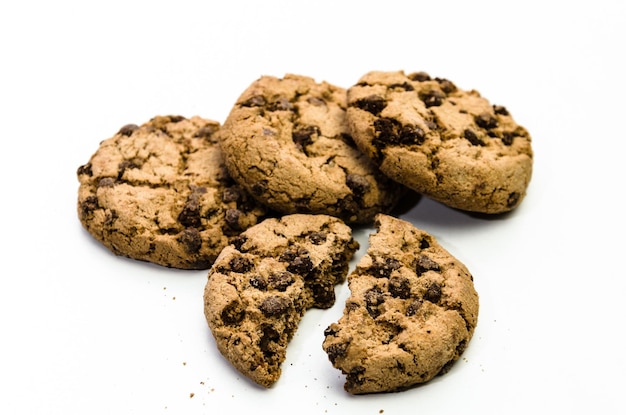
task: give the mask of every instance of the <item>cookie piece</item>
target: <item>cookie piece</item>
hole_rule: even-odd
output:
[[[348,89],[348,103],[347,116],[351,133],[358,147],[373,160],[386,175],[420,193],[454,208],[475,212],[493,214],[509,211],[518,206],[525,196],[532,172],[533,155],[530,136],[526,129],[517,124],[503,106],[492,105],[475,90],[464,91],[446,79],[434,78],[423,72],[406,75],[403,71],[393,72],[374,71],[363,76],[357,83]]]
[[[215,134],[219,129],[219,123],[198,117],[186,118],[179,116],[157,116],[141,126],[125,125],[112,137],[103,141],[88,163],[79,167],[77,173],[80,184],[78,192],[78,217],[86,230],[115,254],[174,268],[187,269],[208,269],[231,237],[258,222],[268,210],[259,204],[228,176]]]
[[[472,276],[464,265],[438,244],[434,237],[406,222],[387,215],[378,215],[376,221],[377,233],[370,235],[368,250],[348,277],[350,296],[346,301],[343,316],[325,330],[323,347],[334,367],[341,370],[346,376],[344,387],[349,393],[358,394],[399,391],[430,380],[438,374],[445,373],[460,356],[470,341],[477,323],[479,303]]]
[[[371,161],[356,148],[349,134],[346,118],[346,90],[325,82],[317,83],[310,77],[288,74],[281,78],[263,76],[251,84],[240,96],[224,123],[221,133],[222,145],[228,170],[234,179],[241,184],[259,201],[283,214],[302,213],[327,214],[339,217],[347,223],[371,223],[375,214],[390,211],[405,189],[381,174]]]
[[[348,271],[349,262],[359,245],[353,238],[350,227],[338,218],[326,215],[293,214],[277,218],[267,219],[245,231],[224,249],[209,272],[204,294],[204,309],[206,318],[219,350],[224,357],[245,376],[262,386],[269,387],[279,379],[288,344],[292,338],[305,311],[311,307],[326,308],[332,306],[335,300],[334,286],[344,281]]]

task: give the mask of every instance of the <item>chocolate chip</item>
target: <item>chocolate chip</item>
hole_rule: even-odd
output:
[[[422,100],[427,108],[435,106],[441,106],[446,97],[444,93],[440,91],[435,89],[430,90],[422,91],[418,93],[418,97]]]
[[[226,223],[231,229],[236,230],[242,230],[242,228],[239,222],[240,217],[242,216],[242,212],[237,209],[227,209],[224,215],[224,219]]]
[[[268,284],[264,277],[260,276],[261,275],[252,276],[249,280],[250,285],[255,288],[259,290],[264,290],[266,289]]]
[[[288,309],[292,302],[287,298],[279,296],[270,296],[263,300],[259,306],[259,310],[260,309],[264,316],[269,317],[276,316],[285,313]]]
[[[234,272],[240,273],[244,273],[249,271],[254,266],[251,260],[245,257],[241,256],[234,256],[229,262],[230,269]]]
[[[259,95],[255,95],[240,104],[243,107],[261,107],[265,106],[266,102],[265,98],[263,96]]]
[[[509,207],[510,208],[515,206],[518,202],[520,198],[521,194],[517,192],[513,192],[511,193],[510,193],[507,199],[507,207]]]
[[[512,145],[514,139],[516,135],[514,133],[510,132],[504,132],[502,136],[502,141],[504,145],[508,146]]]
[[[397,269],[401,267],[401,263],[397,260],[392,258],[386,258],[382,260],[376,259],[373,263],[367,270],[372,276],[379,278],[389,278],[392,272]]]
[[[201,224],[200,209],[200,205],[196,197],[190,196],[187,201],[183,208],[178,217],[178,222],[187,227],[199,227]]]
[[[423,302],[422,300],[416,299],[407,307],[406,312],[405,311],[406,316],[411,316],[415,315],[421,306],[422,306]]]
[[[313,232],[308,235],[308,240],[315,245],[319,245],[325,242],[327,238],[327,234],[324,232]]]
[[[93,175],[91,162],[86,164],[78,167],[80,168],[77,169],[77,175],[86,175],[91,176]]]
[[[99,206],[98,200],[96,196],[89,196],[86,198],[80,203],[80,207],[83,214],[88,214],[92,212],[98,208]]]
[[[270,111],[292,111],[294,108],[293,104],[290,103],[289,99],[288,99],[284,97],[279,97],[279,98],[272,102],[273,103],[268,104],[267,109]]]
[[[465,129],[463,134],[464,138],[468,140],[472,145],[477,146],[484,146],[485,144],[477,135],[473,130],[469,129]]]
[[[420,240],[420,249],[426,249],[430,247],[430,241],[428,237],[425,237]]]
[[[236,202],[240,200],[242,196],[242,192],[240,191],[242,190],[237,187],[233,186],[232,187],[228,187],[224,189],[222,196],[222,201],[225,203]]]
[[[420,276],[424,273],[428,271],[439,271],[440,269],[439,264],[434,261],[425,255],[420,255],[417,260],[416,269],[417,275]]]
[[[352,105],[360,109],[364,110],[373,114],[374,115],[378,115],[387,105],[387,101],[383,97],[376,95],[372,95],[355,101]]]
[[[245,236],[241,235],[237,235],[230,239],[229,243],[235,246],[235,248],[241,252],[244,252],[242,246],[247,242],[248,238]]]
[[[446,79],[442,78],[435,78],[443,92],[447,94],[449,94],[456,91],[457,89],[456,85],[450,81]]]
[[[122,178],[124,174],[127,169],[136,169],[141,167],[141,164],[139,160],[135,159],[131,160],[125,160],[118,164],[118,175],[117,180],[123,179]]]
[[[202,239],[199,231],[195,228],[186,228],[180,235],[178,238],[178,242],[182,244],[186,252],[191,254],[196,253],[200,250],[202,243]]]
[[[208,125],[201,127],[194,135],[195,138],[209,138],[220,128],[216,125]]]
[[[351,368],[346,375],[346,382],[344,386],[348,391],[356,386],[361,385],[365,382],[364,374],[366,370],[364,366],[356,366]]]
[[[442,294],[442,291],[440,285],[436,283],[432,283],[428,288],[425,294],[424,295],[424,300],[428,301],[435,304],[439,302],[441,298]]]
[[[263,180],[262,180],[253,184],[251,188],[251,192],[255,195],[257,196],[261,196],[263,194],[267,191],[267,181]]]
[[[135,130],[136,131],[140,127],[135,124],[126,124],[128,125],[124,125],[118,132],[118,134],[127,136],[131,136]]]
[[[388,89],[400,89],[406,91],[413,91],[414,89],[414,87],[410,84],[408,82],[404,82],[402,83],[398,83],[390,84],[388,87]]]
[[[245,310],[239,301],[235,300],[230,302],[229,304],[225,306],[220,315],[221,320],[227,325],[232,326],[239,324],[243,320],[245,316]]]
[[[407,299],[410,297],[411,292],[410,281],[405,277],[394,276],[390,278],[389,283],[389,291],[392,296],[396,298]]]
[[[412,124],[403,125],[397,120],[390,118],[380,118],[374,121],[374,128],[376,132],[376,141],[379,141],[385,144],[403,144],[407,145],[414,144],[418,145],[423,143],[425,138],[424,131],[419,126],[411,125]]]
[[[485,112],[482,113],[474,117],[474,119],[477,125],[481,127],[486,129],[490,129],[494,128],[498,126],[498,122],[496,118],[489,113]]]
[[[376,318],[380,313],[377,307],[385,301],[384,295],[379,287],[374,287],[365,292],[364,296],[366,304],[366,309],[369,314],[372,318]]]
[[[106,177],[99,180],[97,187],[102,188],[110,187],[114,187],[115,183],[115,181],[114,179],[109,177]]]
[[[286,291],[287,288],[294,283],[295,279],[292,273],[287,271],[281,271],[279,272],[275,272],[270,275],[268,279],[268,286],[282,292]]]
[[[287,270],[305,277],[312,271],[314,267],[312,262],[308,255],[308,251],[302,247],[297,249],[289,249],[283,252],[279,257],[279,261],[284,262],[288,262]]]
[[[313,137],[319,135],[321,130],[316,126],[300,126],[296,127],[292,133],[292,139],[298,149],[306,153],[306,146],[310,145],[314,141]]]
[[[423,82],[431,80],[431,78],[429,74],[425,72],[421,71],[420,72],[416,72],[408,75],[408,78],[414,81]]]
[[[326,348],[326,352],[331,363],[335,363],[338,358],[342,358],[346,355],[349,343],[336,343],[332,344]]]
[[[292,262],[288,265],[287,269],[291,272],[297,273],[303,276],[307,276],[313,269],[313,264],[310,258],[303,256],[299,256],[294,258]]]
[[[351,173],[346,176],[346,184],[352,191],[356,196],[361,197],[367,193],[370,189],[370,184],[366,177],[361,175]]]
[[[508,116],[509,114],[508,110],[503,106],[497,105],[493,105],[494,112],[497,114],[505,116]]]

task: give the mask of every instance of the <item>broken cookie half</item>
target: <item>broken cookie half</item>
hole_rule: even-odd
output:
[[[400,391],[428,381],[437,375],[445,373],[461,355],[469,343],[477,323],[479,303],[472,276],[463,264],[437,243],[433,236],[414,227],[411,223],[380,213],[375,219],[376,233],[369,236],[369,248],[348,278],[350,296],[346,301],[343,316],[326,329],[323,347],[334,367],[341,370],[346,375],[345,390],[354,394]]]
[[[335,303],[335,286],[344,281],[348,272],[349,263],[359,244],[353,239],[351,228],[338,218],[325,215],[293,214],[277,218],[270,218],[248,229],[233,239],[231,244],[222,251],[209,272],[204,294],[204,313],[220,353],[239,371],[254,382],[265,387],[270,387],[279,379],[288,344],[292,338],[305,311],[312,307],[328,308]]]

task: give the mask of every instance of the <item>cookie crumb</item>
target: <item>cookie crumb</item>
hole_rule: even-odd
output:
[[[193,398],[195,395],[194,391],[193,393],[192,391],[189,395],[190,398]]]

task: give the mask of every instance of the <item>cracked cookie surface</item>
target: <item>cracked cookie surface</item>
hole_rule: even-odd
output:
[[[390,211],[406,188],[383,176],[370,160],[357,149],[349,133],[346,117],[346,90],[324,82],[319,83],[308,77],[288,74],[281,78],[263,76],[256,80],[241,94],[226,120],[220,133],[227,166],[231,175],[262,203],[284,214],[301,213],[327,214],[339,217],[347,223],[371,223],[375,214]]]
[[[323,347],[334,367],[341,370],[347,377],[343,388],[354,394],[400,391],[428,381],[437,375],[445,373],[460,356],[470,341],[477,323],[479,304],[472,276],[466,267],[436,242],[433,236],[402,220],[386,215],[377,215],[376,220],[377,233],[370,235],[368,250],[348,277],[350,293],[341,318],[326,329]]]
[[[454,208],[468,211],[491,214],[507,212],[518,206],[525,196],[532,172],[533,155],[530,136],[526,129],[516,123],[505,107],[492,104],[475,90],[463,91],[450,81],[442,78],[432,78],[425,72],[406,74],[402,71],[392,72],[374,71],[364,75],[357,83],[348,89],[348,104],[347,115],[350,131],[358,147],[374,161],[381,171],[393,179],[422,194]]]
[[[103,141],[87,163],[78,168],[78,217],[87,231],[115,254],[179,269],[208,269],[230,237],[238,235],[241,231],[257,223],[267,211],[230,178],[224,165],[222,154],[215,135],[220,127],[218,122],[197,117],[187,118],[179,116],[158,116],[140,126],[132,124],[124,126],[112,137]]]
[[[291,214],[278,218],[267,219],[245,231],[223,250],[210,270],[204,293],[204,308],[205,316],[220,352],[236,369],[259,385],[270,387],[279,379],[288,344],[292,338],[305,311],[311,307],[328,308],[335,303],[335,285],[345,281],[350,261],[359,244],[353,239],[351,228],[338,218],[326,215]]]

